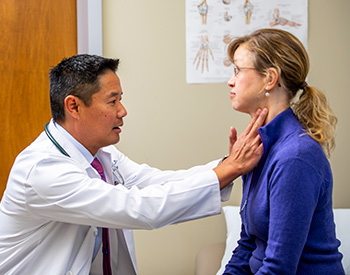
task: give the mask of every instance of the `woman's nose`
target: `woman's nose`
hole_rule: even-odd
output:
[[[235,84],[236,77],[234,73],[230,79],[227,84],[228,84],[229,87],[233,88]]]

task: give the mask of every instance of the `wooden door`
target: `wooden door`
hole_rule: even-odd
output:
[[[0,28],[1,32],[0,47],[0,149],[0,199],[5,188],[9,172],[17,154],[33,141],[44,128],[45,123],[49,121],[51,117],[49,103],[49,83],[48,74],[51,67],[55,65],[64,57],[68,57],[77,53],[76,8],[76,0],[0,0]]]

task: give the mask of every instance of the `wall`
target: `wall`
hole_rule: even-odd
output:
[[[125,120],[121,142],[116,146],[134,160],[140,163],[144,162],[162,169],[180,169],[221,157],[227,153],[229,128],[232,124],[241,132],[248,121],[248,116],[232,111],[229,95],[229,90],[226,84],[208,84],[188,85],[185,80],[185,1],[153,0],[146,1],[140,0],[127,1],[115,0],[103,0],[103,30],[104,56],[121,59],[119,74],[124,92],[123,102],[129,113]],[[347,107],[350,101],[349,84],[350,66],[348,48],[350,41],[350,20],[347,13],[350,9],[350,0],[309,0],[309,50],[311,61],[311,68],[308,83],[326,90],[331,104],[339,120],[337,132],[337,147],[331,158],[334,175],[334,207],[350,207],[348,178],[347,174],[348,164],[350,132],[349,127],[350,111]],[[225,240],[225,223],[222,215],[212,217],[151,231],[135,231],[136,250],[140,274],[145,275],[157,274],[180,275],[194,274],[194,264],[197,251],[206,245]],[[240,180],[237,180],[230,201],[224,204],[239,205],[241,195]]]

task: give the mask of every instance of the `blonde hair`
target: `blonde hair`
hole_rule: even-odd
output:
[[[279,77],[279,85],[282,85],[288,93],[289,98],[292,110],[309,135],[320,144],[328,157],[335,146],[335,130],[337,119],[328,104],[325,94],[320,90],[310,86],[305,82],[309,69],[309,58],[305,48],[302,44],[295,36],[288,32],[277,29],[261,29],[250,34],[233,40],[228,47],[228,56],[232,63],[234,54],[240,45],[244,44],[249,51],[253,54],[253,60],[255,69],[265,76],[270,68],[274,68],[278,71]],[[304,90],[299,97],[299,90]]]

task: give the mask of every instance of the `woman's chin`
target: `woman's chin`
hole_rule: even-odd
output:
[[[239,111],[239,109],[237,105],[233,103],[232,102],[232,106],[233,110],[238,111]]]
[[[241,109],[243,108],[239,108],[241,107],[235,104],[232,104],[232,106],[233,110],[244,113],[248,113],[245,111]]]
[[[241,108],[234,106],[232,106],[233,110],[238,112],[247,114],[251,116],[251,117],[256,113],[254,112],[252,113],[251,111],[247,110],[245,110]]]

